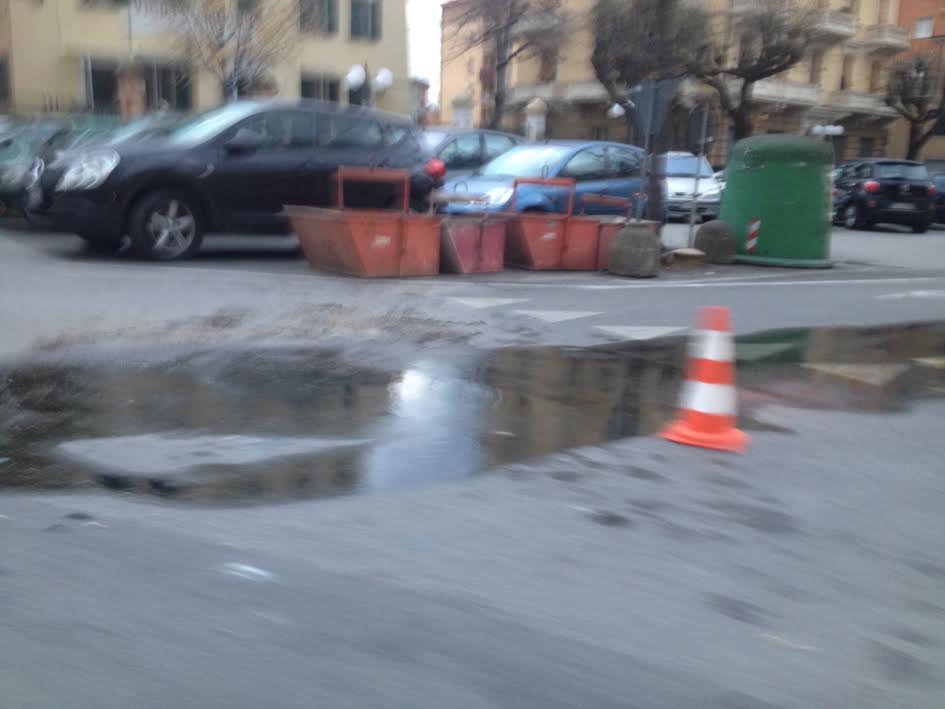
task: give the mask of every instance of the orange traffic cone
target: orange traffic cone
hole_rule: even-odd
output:
[[[699,325],[691,340],[688,363],[679,416],[661,435],[666,439],[677,443],[725,451],[744,452],[750,437],[736,427],[736,397],[734,363],[734,341],[732,336],[730,311],[723,307],[702,307],[699,313]]]

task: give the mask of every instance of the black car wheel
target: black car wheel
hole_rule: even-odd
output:
[[[918,234],[921,233],[926,233],[928,229],[929,225],[927,222],[922,222],[918,223],[913,223],[911,226],[913,232]]]
[[[196,251],[202,242],[203,232],[202,216],[193,199],[184,193],[174,190],[159,190],[147,194],[139,200],[132,210],[129,220],[128,231],[135,252],[147,258],[167,261],[185,257]]]
[[[850,203],[845,208],[843,212],[843,223],[846,228],[851,230],[858,229],[863,229],[866,225],[866,221],[863,215],[862,209],[855,203]]]

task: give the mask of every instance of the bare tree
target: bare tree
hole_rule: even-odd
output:
[[[684,74],[689,53],[680,49],[693,41],[692,37],[702,29],[691,24],[698,17],[687,11],[688,6],[685,0],[597,0],[590,15],[591,32],[594,37],[591,61],[597,78],[605,88],[611,101],[624,107],[629,142],[632,135],[639,144],[642,121],[637,107],[627,99],[630,89],[643,81],[678,78]],[[647,210],[649,219],[661,222],[663,210],[662,180],[657,170],[651,170],[649,176]],[[664,141],[665,130],[654,130],[650,127],[654,140],[650,146],[652,154],[662,153],[666,148]]]
[[[150,14],[160,16],[177,39],[181,52],[195,65],[211,73],[219,81],[225,100],[233,100],[267,82],[273,65],[291,53],[298,36],[300,20],[307,26],[319,22],[318,5],[308,0],[302,0],[301,4],[292,0],[133,0]]]
[[[815,32],[820,10],[795,0],[756,0],[750,5],[741,7],[737,13],[714,14],[694,4],[686,10],[690,15],[689,26],[698,26],[704,29],[692,37],[693,42],[678,45],[681,61],[685,62],[687,73],[713,88],[718,94],[721,108],[731,117],[735,140],[752,135],[753,88],[758,81],[784,72],[804,59],[820,39]]]
[[[895,110],[909,123],[909,135],[906,159],[915,160],[928,140],[932,137],[945,120],[945,85],[942,80],[942,63],[939,58],[931,55],[919,55],[894,64],[890,69],[887,87],[886,103]]]
[[[499,128],[505,112],[507,100],[508,70],[514,60],[556,51],[560,45],[565,27],[565,14],[562,0],[464,0],[453,7],[456,14],[450,21],[457,28],[453,43],[458,57],[476,47],[484,48],[488,64],[482,68],[482,83],[492,89],[492,108],[488,123],[489,128]]]

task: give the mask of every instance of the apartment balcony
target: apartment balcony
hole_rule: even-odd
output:
[[[850,11],[825,9],[818,11],[816,22],[813,28],[813,34],[816,40],[828,43],[848,40],[855,36],[857,29],[855,19]]]
[[[864,92],[845,90],[838,90],[829,95],[828,106],[848,114],[860,114],[880,118],[894,118],[898,115],[895,110],[885,104],[884,100],[878,95]]]
[[[584,81],[580,82],[562,83],[552,82],[537,84],[516,85],[511,87],[507,90],[507,101],[511,104],[524,104],[536,98],[549,102],[556,101],[568,103],[585,103],[606,101],[608,97],[606,91],[598,81]]]
[[[820,88],[814,84],[787,81],[773,78],[768,78],[756,82],[753,88],[753,97],[756,102],[761,103],[798,107],[812,107],[820,103]]]
[[[866,28],[860,43],[865,51],[880,54],[894,54],[910,49],[909,31],[894,24],[877,24]]]

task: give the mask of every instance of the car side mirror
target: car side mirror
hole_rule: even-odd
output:
[[[252,152],[258,149],[262,146],[262,137],[257,133],[247,128],[240,128],[233,137],[225,142],[224,147],[229,153],[235,154]]]

